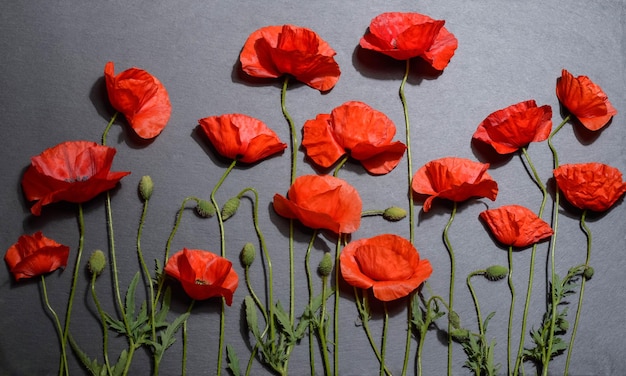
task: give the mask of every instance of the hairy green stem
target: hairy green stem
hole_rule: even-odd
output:
[[[385,365],[384,360],[371,334],[369,327],[369,318],[370,314],[368,298],[366,290],[362,290],[362,299],[359,295],[358,290],[356,287],[353,288],[354,292],[355,300],[359,313],[363,327],[371,347],[379,362],[382,370],[384,371],[384,374],[391,376],[391,374]],[[333,375],[339,375],[336,371]]]
[[[307,281],[309,297],[308,303],[310,308],[312,307],[313,301],[313,293],[314,295],[310,263],[310,256],[312,247],[317,234],[317,230],[315,230],[312,235],[307,248],[305,256],[305,272],[307,277]],[[309,323],[309,347],[310,369],[311,375],[315,375],[315,359],[314,352],[313,335],[314,325],[312,319]],[[322,347],[322,352],[325,349]]]
[[[450,227],[454,219],[457,209],[457,202],[453,200],[453,208],[449,220],[444,229],[443,234],[444,242],[449,254],[450,260],[450,266],[451,270],[449,288],[448,312],[449,317],[453,312],[455,276],[455,257],[453,249],[449,240],[448,233]],[[448,375],[452,375],[452,358],[453,344],[451,332],[452,330],[452,324],[449,318],[447,327],[448,333],[448,350],[447,369]]]
[[[44,302],[48,310],[53,317],[55,324],[60,343],[61,349],[61,358],[59,370],[59,375],[65,374],[67,376],[69,375],[69,368],[67,362],[66,345],[63,340],[63,330],[61,326],[59,318],[57,314],[50,304],[47,292],[46,284],[44,275],[41,275],[41,284]]]
[[[93,273],[91,281],[91,294],[97,310],[100,317],[103,333],[103,355],[105,364],[107,371],[107,375],[113,375],[111,368],[108,356],[108,329],[105,312],[104,312],[98,299],[95,287],[95,282],[97,277],[97,273]]]
[[[150,301],[150,317],[152,340],[156,341],[155,309],[154,288],[151,274],[144,259],[141,247],[141,238],[146,217],[149,199],[145,199],[144,202],[137,233],[136,245],[137,249],[137,254],[148,284]],[[158,374],[159,364],[156,364],[156,356],[155,358],[155,374]]]
[[[340,260],[342,236],[343,235],[339,234],[337,239],[336,246],[335,269],[334,279],[335,287],[334,314],[334,344],[333,342],[334,349],[333,353],[334,357],[333,372],[334,375],[338,375],[339,357],[338,353],[339,347],[339,300],[340,295],[339,290]]]
[[[474,303],[475,308],[477,316],[477,318],[479,333],[482,336],[484,336],[484,332],[482,316],[480,307],[479,302],[472,284],[471,283],[471,279],[473,276],[480,275],[484,274],[485,270],[480,270],[470,273],[466,278],[466,285],[467,285]]]
[[[115,121],[117,116],[118,116],[119,112],[115,112],[115,113],[110,120],[103,133],[101,140],[102,145],[106,145],[107,141],[107,136],[109,131],[111,127]]]
[[[515,300],[515,289],[512,276],[513,272],[513,246],[511,245],[508,250],[508,268],[509,268],[507,280],[511,295],[511,300],[509,312],[508,326],[507,337],[507,371],[510,376],[511,374],[511,349],[512,329],[513,319]]]
[[[381,343],[381,353],[380,376],[383,376],[385,373],[385,363],[386,347],[386,343],[388,327],[388,323],[389,319],[388,310],[386,302],[383,302],[384,314],[383,325],[383,329]]]

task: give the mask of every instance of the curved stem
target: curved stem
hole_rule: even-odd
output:
[[[471,278],[474,276],[479,275],[484,273],[484,270],[481,270],[470,273],[465,280],[469,290],[474,303],[477,316],[478,327],[479,329],[479,334],[484,337],[484,333],[483,322],[481,312],[478,300],[475,291],[471,282]]]
[[[324,275],[322,278],[322,298],[320,320],[319,326],[319,330],[320,340],[322,348],[322,358],[324,366],[325,374],[329,375],[331,374],[329,357],[328,356],[328,351],[326,335],[325,319],[326,313],[326,292],[327,288],[328,276]]]
[[[181,375],[184,376],[186,375],[186,371],[187,349],[187,324],[188,318],[184,320],[182,330],[182,337],[183,341],[182,348],[183,346],[182,353],[182,364]],[[192,300],[187,310],[187,313],[190,313],[195,303],[195,300]]]
[[[101,139],[102,145],[106,145],[107,141],[107,136],[109,131],[111,127],[115,121],[117,116],[118,116],[119,112],[115,112],[115,113],[110,120],[104,131]]]
[[[103,333],[103,355],[105,364],[107,371],[107,375],[113,375],[112,371],[110,367],[110,363],[108,357],[108,329],[106,321],[106,317],[105,313],[102,308],[97,295],[95,287],[95,282],[97,277],[96,273],[93,272],[91,282],[91,293],[98,312],[100,317]]]
[[[448,222],[444,228],[443,235],[445,245],[449,253],[451,266],[451,271],[449,287],[449,292],[448,309],[449,315],[453,312],[455,272],[455,259],[454,252],[449,240],[448,233],[450,227],[454,219],[457,209],[457,205],[456,201],[453,201],[453,207],[451,215]],[[448,375],[452,375],[452,352],[453,344],[451,332],[452,328],[451,320],[448,320],[448,367],[447,365]]]
[[[512,277],[513,269],[513,246],[509,246],[508,255],[508,265],[509,269],[508,276],[508,283],[511,295],[511,300],[509,314],[508,324],[507,347],[507,369],[509,376],[511,373],[511,348],[512,328],[513,316],[514,312],[515,296],[515,290],[513,281]]]
[[[339,344],[339,299],[340,295],[339,291],[340,259],[341,247],[342,235],[339,233],[336,245],[335,272],[334,278],[335,288],[334,313],[334,354],[333,374],[338,376],[339,354],[338,356]]]
[[[576,335],[577,329],[579,324],[579,320],[581,311],[586,282],[587,278],[583,275],[580,287],[580,290],[574,324],[572,331],[570,342],[567,355],[564,375],[568,374],[569,367],[572,350]],[[589,267],[589,263],[591,254],[592,240],[592,234],[589,228],[586,223],[586,218],[587,210],[584,210],[581,216],[580,225],[582,230],[585,234],[587,238],[587,250],[585,262],[585,268]]]
[[[340,170],[345,164],[347,161],[349,157],[347,153],[346,155],[343,156],[343,157],[337,165],[334,170],[333,175],[336,178]]]
[[[405,123],[405,139],[407,150],[406,149],[407,159],[407,166],[408,188],[409,210],[410,240],[412,244],[414,240],[414,213],[413,196],[411,186],[411,180],[413,175],[412,170],[411,142],[410,135],[410,123],[407,103],[404,91],[404,88],[408,78],[410,65],[410,59],[407,59],[405,63],[405,72],[400,86],[399,93],[403,108]]]
[[[48,310],[52,315],[54,320],[61,347],[61,360],[59,370],[59,374],[69,375],[69,368],[67,362],[66,345],[63,340],[63,332],[58,315],[55,311],[51,306],[49,301],[44,275],[41,275],[41,283],[44,301],[45,304]]]
[[[150,317],[152,340],[156,341],[155,311],[154,288],[151,274],[144,259],[143,254],[141,248],[141,242],[140,242],[147,212],[148,204],[149,200],[144,200],[143,207],[138,228],[136,243],[138,257],[144,273],[146,278],[149,289],[150,305]],[[158,369],[158,364],[155,364],[155,368]]]

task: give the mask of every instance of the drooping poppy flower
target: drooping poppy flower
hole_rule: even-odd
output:
[[[357,230],[360,225],[362,206],[362,201],[356,189],[343,180],[329,175],[306,175],[297,178],[288,191],[287,198],[275,193],[273,202],[274,210],[280,215],[287,218],[297,219],[306,226],[315,229],[327,229],[337,233],[351,233]]]
[[[133,67],[115,75],[113,62],[108,62],[105,66],[104,74],[109,99],[112,106],[124,115],[131,127],[140,138],[151,139],[160,134],[167,124],[171,114],[171,105],[168,93],[163,84],[154,76],[142,69]]]
[[[45,150],[39,155],[31,158],[31,165],[24,174],[22,181],[22,185],[26,198],[30,201],[37,201],[31,208],[31,212],[35,215],[40,215],[42,206],[59,201],[82,203],[88,201],[101,193],[111,189],[125,176],[131,172],[110,172],[116,149],[87,141],[67,141]]]
[[[381,301],[392,301],[406,296],[419,287],[432,273],[432,268],[429,260],[420,260],[419,254],[411,242],[399,236],[391,234],[384,234],[370,238],[351,241],[342,251],[340,258],[340,267],[342,275],[346,282],[353,286],[364,289],[372,288],[374,296]]]
[[[293,75],[296,79],[317,90],[326,91],[334,87],[340,76],[340,69],[334,58],[336,52],[312,30],[288,24],[280,26],[266,26],[255,31],[247,39],[240,54],[240,61],[244,72],[253,77],[266,78],[277,78],[286,74]]]
[[[608,123],[611,118],[617,114],[617,110],[611,104],[603,90],[586,76],[581,76],[575,77],[563,68],[561,77],[557,79],[556,90],[556,94],[560,102],[588,129],[594,131],[598,130]]]
[[[208,251],[184,248],[184,249],[176,253],[168,260],[164,270],[166,274],[178,280],[181,284],[184,290],[192,299],[199,300],[204,300],[213,297],[224,297],[227,305],[231,306],[233,295],[238,286],[238,275],[232,268],[232,264],[229,260]]]
[[[303,137],[302,144],[306,149],[307,156],[320,166],[326,168],[334,164],[347,152],[362,163],[366,170],[373,174],[386,174],[396,167],[406,150],[406,146],[401,141],[392,142],[396,129],[394,124],[385,114],[374,109],[362,102],[350,101],[332,110],[331,114],[320,114],[314,119],[306,121],[303,128]]]
[[[199,120],[199,124],[204,134],[208,137],[210,142],[217,150],[219,154],[228,158],[235,159],[245,163],[252,163],[282,151],[287,147],[267,125],[258,119],[242,114],[224,114],[226,115],[208,117]]]
[[[530,100],[518,103],[499,110],[492,113],[480,123],[476,131],[473,136],[473,139],[483,142],[492,146],[498,154],[508,154],[516,151],[532,142],[540,142],[546,140],[551,132],[552,124],[552,111],[549,105],[537,107],[535,100]]]
[[[562,165],[554,170],[554,177],[559,188],[563,193],[568,202],[580,209],[600,212],[608,210],[626,191],[626,184],[622,179],[622,174],[619,169],[600,163],[582,163],[580,164],[568,164]]]
[[[451,200],[457,202],[464,201],[472,197],[483,197],[494,201],[498,192],[498,188],[497,184],[487,172],[489,164],[477,162],[462,158],[454,157],[447,157],[428,162],[417,171],[412,180],[412,188],[416,193],[430,196],[425,200],[423,208],[424,212],[428,212],[432,204],[432,200],[437,197]]]
[[[9,267],[10,272],[13,274],[16,280],[34,277],[45,274],[66,266],[69,255],[69,247],[58,243],[52,239],[45,237],[40,231],[32,235],[23,235],[19,237],[18,241],[9,248],[5,255],[5,260]]]
[[[443,26],[446,21],[440,20],[435,20],[428,16],[417,13],[388,12],[376,16],[370,23],[368,32],[360,39],[360,47],[380,52],[398,60],[406,60],[418,56],[427,62],[435,69],[441,71],[447,66],[458,45],[458,39]]]
[[[499,208],[486,210],[480,213],[480,218],[486,222],[496,239],[504,245],[522,248],[536,243],[551,236],[553,231],[549,224],[544,221],[528,208],[518,205],[507,205]]]

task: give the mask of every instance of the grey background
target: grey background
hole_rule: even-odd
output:
[[[477,125],[491,112],[529,98],[553,106],[555,127],[562,119],[553,86],[563,67],[575,75],[587,75],[604,89],[619,113],[608,127],[592,135],[569,123],[554,140],[562,163],[598,161],[626,171],[625,142],[626,84],[625,1],[549,1],[340,1],[109,1],[50,1],[5,2],[0,17],[0,106],[2,134],[0,177],[1,248],[6,249],[22,234],[38,231],[72,247],[68,269],[46,277],[53,307],[63,317],[78,243],[75,205],[57,204],[44,208],[41,218],[31,216],[19,184],[30,157],[65,140],[99,140],[112,113],[102,81],[105,62],[114,60],[117,73],[134,65],[152,72],[167,86],[174,109],[167,129],[150,144],[135,142],[122,119],[111,129],[108,145],[118,148],[113,170],[133,171],[112,194],[120,282],[125,287],[138,269],[134,239],[141,210],[135,187],[142,175],[151,175],[156,185],[141,242],[147,259],[160,258],[182,199],[190,194],[206,198],[227,166],[195,131],[198,118],[232,112],[245,113],[263,120],[285,141],[289,140],[288,128],[280,109],[280,80],[259,82],[241,76],[238,55],[248,35],[262,26],[289,23],[313,29],[335,49],[342,74],[336,88],[324,95],[302,84],[290,84],[286,104],[297,126],[349,100],[360,100],[387,114],[398,126],[396,139],[404,140],[402,107],[397,94],[404,64],[359,50],[358,42],[373,17],[385,11],[415,11],[446,21],[446,26],[459,39],[459,46],[448,68],[438,77],[411,74],[406,90],[411,120],[414,170],[433,159],[451,155],[481,160],[486,157],[469,143]],[[618,375],[626,370],[624,319],[626,304],[624,204],[620,201],[610,212],[588,218],[593,234],[592,264],[597,273],[586,289],[585,301],[570,370],[573,375]],[[475,199],[461,205],[449,235],[457,255],[456,307],[465,325],[475,330],[475,312],[463,280],[469,272],[496,263],[507,265],[507,252],[496,244],[477,217],[484,208],[516,203],[537,210],[541,197],[516,154],[493,163],[490,172],[501,188],[496,202]],[[38,280],[15,283],[6,266],[0,268],[0,375],[55,375],[58,362],[58,343],[53,324],[42,303]],[[288,270],[286,221],[273,213],[270,202],[274,193],[286,193],[289,181],[289,153],[234,170],[216,196],[221,203],[248,185],[261,192],[262,228],[272,251],[277,299],[288,305]],[[226,342],[234,346],[244,364],[249,355],[241,307],[246,291],[237,254],[245,242],[256,240],[251,223],[250,200],[244,200],[239,213],[226,223],[227,251],[242,279],[231,307],[227,309]],[[425,215],[417,202],[416,246],[435,268],[429,283],[436,293],[447,297],[450,262],[440,235],[450,215],[450,205],[437,200],[432,211]],[[379,367],[361,327],[354,326],[358,315],[349,288],[341,288],[340,375],[377,375]],[[189,322],[188,375],[215,374],[219,312],[216,299],[197,303]],[[360,190],[366,210],[407,205],[406,159],[390,175],[370,177],[358,163],[350,162],[339,175]],[[88,287],[88,273],[81,272],[70,331],[89,355],[101,357],[101,334]],[[506,333],[509,299],[507,284],[475,281],[483,313],[497,311],[487,335],[497,341],[496,358],[506,371]],[[558,273],[585,261],[585,237],[578,227],[578,213],[566,207],[560,218],[557,251]],[[184,247],[220,250],[216,219],[201,220],[187,210],[171,250]],[[394,374],[401,373],[406,314],[404,303],[391,304],[387,362]],[[86,226],[85,261],[93,249],[107,247],[103,198],[99,197],[84,205]],[[424,376],[446,373],[446,349],[441,332],[429,331],[423,353]],[[539,246],[529,327],[538,326],[544,306],[547,243]],[[310,231],[298,226],[296,244],[297,312],[308,300],[303,262]],[[391,224],[376,218],[365,218],[354,239],[390,232],[408,237],[408,220]],[[515,277],[519,318],[525,296],[530,250],[515,253]],[[546,143],[530,145],[529,152],[545,182],[551,175],[551,156]],[[293,350],[289,374],[309,373],[307,340]],[[161,369],[163,375],[180,374],[181,339],[166,354]],[[98,279],[99,294],[107,312],[114,310],[109,272]],[[130,374],[150,374],[149,356],[138,352]],[[334,250],[334,238],[321,235],[312,257],[315,266],[325,249]],[[454,374],[467,374],[462,347],[454,345]],[[259,258],[251,274],[258,292],[264,284]],[[371,322],[375,339],[380,338],[382,321],[379,309]],[[315,172],[300,151],[298,175]],[[183,312],[189,300],[182,293],[175,298],[174,311]],[[553,374],[563,373],[564,354],[553,361]],[[84,373],[74,356],[70,357],[73,374]],[[520,324],[517,318],[512,349],[516,350]],[[252,374],[269,374],[257,362]],[[113,349],[122,347],[123,341],[112,341]],[[525,369],[530,375],[536,370],[527,362]]]

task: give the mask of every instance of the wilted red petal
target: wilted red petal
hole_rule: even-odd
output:
[[[552,124],[552,111],[550,106],[546,105],[538,107],[533,99],[515,104],[494,112],[481,122],[472,138],[481,141],[490,145],[500,154],[508,154],[516,151],[532,142],[538,142],[546,140],[551,132]]]
[[[600,163],[583,163],[581,164],[567,164],[559,166],[554,172],[554,176],[558,186],[568,201],[577,208],[590,210],[600,212],[608,210],[626,191],[626,184],[622,179],[622,174],[619,169]]]
[[[222,156],[232,159],[236,159],[245,163],[253,163],[284,150],[287,146],[285,143],[281,142],[276,133],[259,120],[249,116],[241,114],[224,114],[226,115],[208,117],[199,120],[199,124],[203,132],[209,139],[211,143]]]
[[[525,207],[517,205],[508,205],[495,209],[490,209],[480,213],[480,218],[485,221],[498,241],[508,246],[520,247],[520,248],[529,246],[549,237],[554,233],[549,224],[544,221],[531,211]]]
[[[322,228],[330,230],[336,233],[351,233],[357,230],[360,224],[362,205],[361,199],[356,189],[341,179],[326,175],[322,176],[316,175],[306,175],[297,178],[288,191],[288,199],[276,193],[273,204],[274,210],[283,217],[297,219],[305,226],[316,229]]]
[[[171,113],[171,105],[167,90],[159,80],[145,70],[134,68],[127,69],[116,76],[114,72],[114,62],[107,62],[104,72],[109,100],[114,108],[125,116],[129,124],[139,137],[146,139],[154,138],[161,133],[169,120]]]
[[[424,212],[429,211],[434,198],[438,197],[458,202],[464,201],[472,197],[483,197],[494,201],[498,192],[498,188],[497,184],[487,172],[489,165],[462,158],[454,157],[447,157],[428,162],[417,171],[412,180],[412,188],[416,193],[430,196],[425,200],[423,208]]]
[[[556,90],[556,94],[561,103],[587,128],[593,131],[598,130],[608,123],[611,118],[617,114],[617,110],[611,104],[607,96],[599,86],[594,83],[586,76],[581,76],[575,77],[563,68],[562,75],[557,81]]]
[[[39,155],[31,158],[31,165],[24,174],[22,184],[26,198],[30,201],[37,201],[30,210],[35,215],[39,215],[43,206],[53,202],[64,201],[79,203],[88,201],[97,195],[111,189],[125,176],[131,172],[110,172],[116,149],[86,141],[69,141],[45,150]]]
[[[16,280],[34,277],[45,274],[66,266],[69,255],[69,247],[58,243],[52,239],[45,237],[40,231],[32,235],[21,235],[17,242],[8,249],[5,255],[5,260]]]
[[[428,260],[420,260],[418,251],[409,241],[399,236],[391,234],[385,234],[350,242],[342,251],[340,258],[340,265],[342,276],[350,285],[364,289],[372,288],[375,298],[384,301],[390,301],[406,296],[417,288],[432,274],[432,268]]]
[[[244,72],[253,77],[270,78],[276,78],[286,74],[292,75],[298,80],[320,91],[326,91],[332,89],[340,77],[340,69],[334,58],[336,52],[312,30],[291,25],[283,25],[281,26],[267,26],[257,30],[250,35],[246,41],[240,55],[240,61]]]
[[[224,297],[227,305],[231,306],[233,295],[238,286],[238,277],[236,273],[232,268],[232,263],[228,260],[224,258],[207,251],[194,249],[190,250],[185,248],[172,256],[168,261],[165,267],[166,274],[178,280],[187,294],[193,299],[198,300],[204,300],[213,297]]]
[[[457,47],[458,43],[454,35],[443,27],[445,21],[435,20],[427,16],[417,13],[388,12],[379,15],[372,19],[367,33],[361,38],[360,47],[380,52],[398,60],[405,60],[415,57],[421,57],[435,69],[442,70],[447,66]]]

